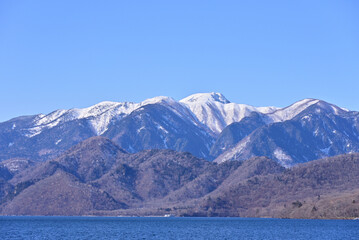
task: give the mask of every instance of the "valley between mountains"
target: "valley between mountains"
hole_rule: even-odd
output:
[[[166,97],[158,97],[139,103],[103,102],[85,109],[57,110],[49,114],[18,117],[0,124],[0,215],[65,215],[148,216],[152,215],[201,216],[277,217],[286,218],[359,218],[359,118],[359,113],[316,99],[304,99],[284,108],[268,107],[255,107],[243,104],[232,103],[219,93],[202,93],[192,95],[179,101]]]

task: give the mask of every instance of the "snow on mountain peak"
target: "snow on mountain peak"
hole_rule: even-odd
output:
[[[226,99],[224,95],[220,93],[213,92],[209,93],[199,93],[191,95],[179,101],[186,104],[195,103],[217,102],[224,104],[230,103],[230,101]]]
[[[62,123],[68,122],[77,119],[88,119],[94,130],[97,135],[100,135],[107,130],[107,127],[111,120],[115,116],[126,115],[130,113],[137,108],[139,104],[135,103],[127,102],[113,102],[105,101],[86,108],[77,108],[66,110],[57,110],[47,115],[43,115],[35,121],[35,127],[29,129],[29,134],[27,134],[28,137],[32,137],[40,133],[45,128],[51,128],[56,126]]]
[[[179,105],[173,98],[162,96],[151,98],[140,103],[126,102],[116,102],[104,101],[89,107],[85,108],[77,108],[66,110],[57,110],[49,114],[45,115],[41,115],[41,117],[35,121],[35,126],[29,130],[28,137],[32,137],[41,133],[44,128],[51,128],[56,126],[62,123],[68,122],[77,119],[87,119],[93,128],[96,135],[100,135],[104,133],[107,129],[109,124],[114,117],[118,119],[129,114],[135,110],[143,106],[150,104],[165,104],[170,106]]]
[[[153,98],[152,98],[144,100],[144,101],[139,104],[142,106],[150,104],[163,103],[172,104],[176,102],[173,98],[165,96],[158,96]]]
[[[199,93],[191,95],[177,102],[172,97],[160,96],[151,98],[139,103],[127,102],[115,102],[105,101],[86,108],[63,110],[58,110],[46,115],[40,115],[34,120],[34,124],[32,128],[28,129],[26,136],[31,137],[41,133],[43,129],[48,129],[64,123],[78,119],[85,119],[92,125],[95,134],[100,135],[104,133],[113,119],[121,119],[141,107],[151,104],[160,104],[170,109],[180,117],[193,122],[197,125],[203,125],[206,131],[210,130],[212,134],[219,134],[225,127],[234,122],[238,122],[245,117],[249,116],[252,112],[256,112],[264,114],[268,117],[268,122],[277,122],[291,119],[310,106],[314,104],[321,104],[322,101],[315,99],[304,99],[284,108],[268,107],[255,107],[243,104],[232,103],[225,98],[221,93],[212,92],[210,93]],[[335,114],[340,113],[345,110],[330,104],[323,102],[322,105],[333,110]]]
[[[250,115],[250,113],[254,111],[262,113],[270,113],[276,110],[278,108],[271,107],[267,107],[257,108],[249,105],[232,103],[227,100],[222,94],[213,92],[211,93],[200,93],[191,95],[179,101],[183,104],[188,107],[201,123],[207,126],[215,133],[218,134],[228,125],[234,122],[238,122],[245,117]]]
[[[301,112],[303,111],[310,106],[319,102],[320,100],[308,98],[309,99],[305,99],[298,101],[291,105],[287,107],[279,109],[270,114],[269,113],[269,117],[273,119],[274,123],[275,122],[285,121],[291,119]]]

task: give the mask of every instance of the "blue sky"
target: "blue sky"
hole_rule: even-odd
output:
[[[304,98],[319,98],[353,110],[359,110],[358,92],[359,82],[359,2],[355,0],[265,1],[82,1],[9,1],[0,1],[0,122],[16,116],[43,113],[62,108],[86,107],[105,100],[138,102],[148,98],[161,95],[170,96],[178,100],[193,93],[202,92],[222,92],[230,101],[258,106],[272,105],[282,107]]]

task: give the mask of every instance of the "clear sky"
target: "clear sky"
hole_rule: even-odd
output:
[[[43,1],[1,0],[0,8],[0,122],[16,116],[43,113],[62,108],[86,107],[102,101],[130,101],[137,102],[159,95],[170,96],[178,100],[191,94],[199,92],[221,92],[232,102],[261,106],[272,105],[282,107],[304,98],[318,98],[354,110],[359,110],[358,92],[359,88],[359,1],[351,0],[251,1],[210,1],[155,1],[101,1],[79,0]]]

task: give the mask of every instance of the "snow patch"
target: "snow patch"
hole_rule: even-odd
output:
[[[273,153],[276,159],[277,158],[279,162],[282,166],[283,166],[287,168],[291,166],[292,161],[293,161],[291,157],[284,152],[281,148],[276,148],[278,149],[275,149]]]
[[[158,127],[156,128],[162,131],[167,134],[168,134],[168,131],[161,126],[159,125],[155,126]]]
[[[137,129],[137,133],[139,133],[146,128],[144,127],[140,127],[142,128]]]
[[[331,147],[330,145],[329,147],[321,149],[319,150],[327,156],[329,156],[329,152]]]
[[[28,163],[28,161],[27,160],[19,159],[16,159],[12,160],[13,161],[3,163],[4,166],[11,172],[17,172],[21,166],[27,165]]]
[[[41,133],[43,128],[39,127],[34,127],[26,130],[28,130],[28,132],[24,134],[26,137],[31,138]]]
[[[316,129],[313,133],[314,136],[318,136],[319,132],[319,128],[316,128]]]
[[[248,136],[245,138],[236,145],[236,146],[220,155],[214,162],[221,163],[225,162],[229,160],[238,160],[237,158],[241,155],[246,148],[250,141],[250,136]]]

